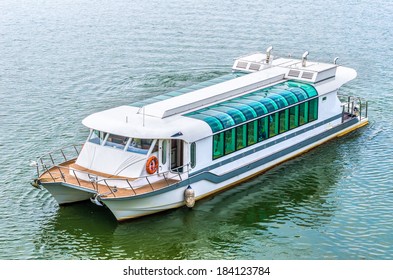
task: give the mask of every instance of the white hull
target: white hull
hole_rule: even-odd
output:
[[[41,185],[50,192],[50,193],[55,199],[59,205],[77,202],[87,200],[93,197],[96,193],[95,191],[87,189],[82,189],[72,185],[64,183],[42,183]]]
[[[173,189],[169,188],[167,191],[156,194],[151,194],[147,196],[123,198],[110,198],[102,199],[102,201],[112,212],[118,221],[139,217],[167,210],[179,207],[185,205],[184,198],[184,192],[187,187],[187,185]],[[236,184],[255,176],[279,164],[299,155],[332,139],[341,136],[367,124],[369,119],[362,119],[362,121],[337,132],[293,152],[264,164],[232,177],[229,179],[218,183],[207,180],[201,180],[190,184],[195,192],[195,199],[198,200],[231,187]],[[237,170],[242,167],[233,163]],[[230,168],[226,167],[227,171]]]

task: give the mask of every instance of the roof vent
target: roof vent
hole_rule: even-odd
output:
[[[314,73],[310,72],[308,72],[304,71],[301,77],[301,78],[306,79],[310,79],[310,81],[313,77]]]
[[[248,64],[248,63],[243,61],[239,61],[236,66],[237,68],[241,68],[246,69]]]
[[[261,65],[257,63],[251,63],[249,67],[249,70],[259,71]]]
[[[306,66],[307,57],[309,53],[307,50],[302,56],[302,67],[306,67]]]
[[[291,69],[288,73],[288,76],[293,77],[298,77],[300,73],[300,71],[299,70],[295,70]]]

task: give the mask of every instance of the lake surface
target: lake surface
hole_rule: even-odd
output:
[[[20,1],[2,0],[0,7],[0,259],[393,259],[393,116],[392,112],[393,2],[376,0],[323,1],[319,0],[283,1],[210,1],[172,0],[164,1],[52,0]],[[342,89],[346,93],[364,97],[369,100],[370,125],[344,137],[330,142],[228,191],[197,203],[193,210],[183,208],[119,224],[108,210],[88,202],[60,208],[46,191],[35,189],[29,183],[36,173],[28,164],[38,156],[60,147],[83,142],[89,133],[80,120],[92,113],[132,102],[216,77],[230,72],[234,57],[256,51],[265,51],[272,44],[275,55],[300,57],[306,49],[310,52],[309,59],[329,62],[338,56],[340,64],[355,68],[359,77]]]

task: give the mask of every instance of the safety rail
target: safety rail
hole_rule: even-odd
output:
[[[56,165],[49,168],[44,165],[44,173],[47,173],[53,182],[57,182],[59,181],[76,185],[87,188],[91,184],[93,190],[99,193],[99,185],[107,187],[112,195],[116,197],[117,188],[130,189],[133,193],[133,195],[137,195],[137,189],[142,187],[149,186],[152,192],[162,188],[154,188],[155,183],[164,181],[162,180],[157,180],[158,176],[159,175],[163,177],[167,187],[173,184],[169,180],[174,180],[178,182],[183,180],[179,172],[166,172],[135,178],[100,178],[95,174],[59,165]],[[88,180],[84,179],[82,173]],[[173,173],[173,177],[169,175]],[[180,180],[176,179],[178,176]]]
[[[190,163],[189,163],[182,165],[172,169],[169,171],[170,173],[175,174],[178,176],[179,176],[181,182],[183,180],[181,176],[181,174],[185,174],[186,172],[188,175],[190,168]],[[184,171],[184,169],[186,166],[186,171]]]
[[[346,117],[348,118],[359,117],[359,120],[361,120],[368,117],[368,101],[363,98],[346,95],[338,95],[339,99],[342,103],[342,122],[346,121]]]
[[[57,165],[60,166],[64,163],[77,158],[84,144],[73,144],[75,145],[66,146],[59,149],[54,150],[37,158],[37,160],[32,163],[36,166],[37,172],[37,176],[39,177],[41,173],[45,172]]]

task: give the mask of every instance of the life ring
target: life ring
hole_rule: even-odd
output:
[[[147,160],[146,165],[146,169],[147,173],[152,174],[156,173],[158,169],[158,160],[156,156],[152,156]]]

